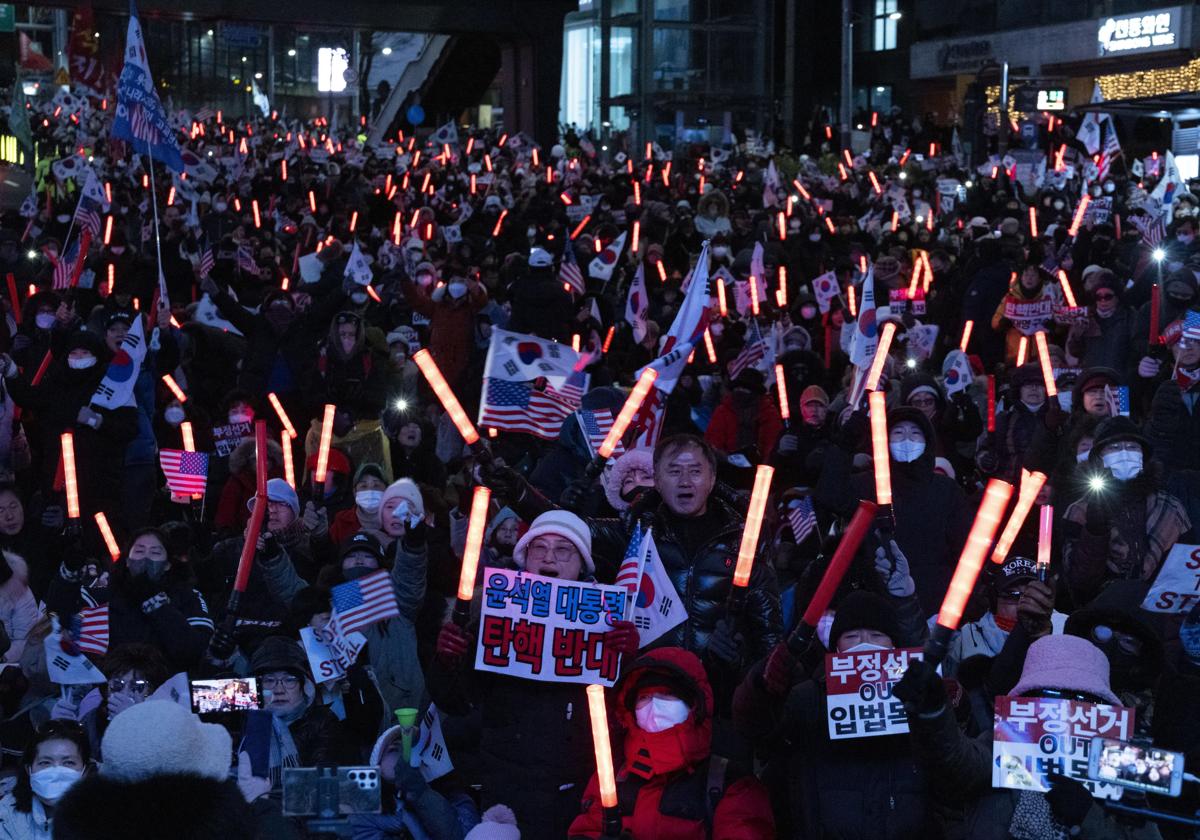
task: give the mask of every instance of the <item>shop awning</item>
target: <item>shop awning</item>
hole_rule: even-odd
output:
[[[1115,115],[1140,116],[1171,116],[1182,117],[1195,116],[1200,117],[1200,93],[1195,90],[1128,99],[1117,99],[1077,106],[1069,110],[1072,115],[1080,115],[1090,111],[1104,112]]]

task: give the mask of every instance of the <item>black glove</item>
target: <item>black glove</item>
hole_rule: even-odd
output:
[[[1059,822],[1068,827],[1074,827],[1082,824],[1093,804],[1093,797],[1082,783],[1057,773],[1048,774],[1052,788],[1044,794],[1054,816]]]
[[[402,540],[404,548],[411,553],[418,553],[424,550],[427,539],[427,527],[425,521],[421,520],[414,525],[406,523],[406,530]]]
[[[490,488],[496,495],[511,501],[519,499],[523,492],[525,485],[525,479],[514,469],[504,465],[497,465],[493,462],[480,464],[480,474],[483,483]]]
[[[946,692],[941,676],[937,674],[935,667],[921,659],[910,662],[908,669],[893,690],[893,695],[904,703],[907,707],[911,707],[919,714],[931,715],[945,708],[947,700]]]
[[[591,485],[589,481],[582,479],[571,482],[563,491],[560,498],[561,505],[566,509],[573,512],[577,512],[581,510],[585,499]]]
[[[209,658],[217,662],[224,662],[230,659],[234,655],[237,645],[230,629],[223,624],[216,628],[210,640],[208,651]]]
[[[662,502],[662,497],[655,488],[647,488],[638,494],[632,503],[629,511],[632,518],[635,520],[641,519],[641,517],[656,510]]]
[[[267,533],[263,538],[263,549],[261,553],[261,559],[267,562],[271,562],[279,558],[282,550],[280,543],[276,536],[272,533]]]
[[[706,652],[715,659],[726,664],[735,665],[740,661],[740,648],[743,638],[741,634],[735,634],[729,623],[724,619],[720,619],[711,634],[707,645]]]

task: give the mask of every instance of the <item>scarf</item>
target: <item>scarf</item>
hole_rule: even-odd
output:
[[[1036,791],[1023,790],[1018,792],[1018,800],[1013,812],[1013,817],[1009,827],[1010,836],[1019,840],[1067,840],[1069,835],[1067,829],[1057,822],[1043,793]]]
[[[284,714],[272,714],[272,736],[270,745],[269,766],[270,777],[274,787],[280,784],[282,768],[299,766],[298,750],[290,731],[290,725],[304,715],[312,701],[306,686],[305,695],[301,704],[292,712]]]

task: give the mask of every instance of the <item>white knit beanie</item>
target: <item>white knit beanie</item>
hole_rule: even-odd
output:
[[[513,559],[519,569],[525,569],[527,547],[533,539],[543,535],[555,535],[567,539],[575,545],[582,557],[584,566],[589,576],[595,574],[595,567],[591,555],[591,534],[587,524],[575,514],[562,510],[552,510],[539,515],[533,522],[528,530],[520,539],[514,548]]]
[[[504,805],[495,805],[484,812],[479,823],[466,834],[464,840],[520,840],[521,833],[517,824],[515,815],[511,809]]]
[[[422,494],[414,481],[409,478],[401,478],[389,485],[384,491],[380,501],[380,510],[385,509],[389,500],[399,497],[407,501],[413,514],[423,518],[425,514]]]

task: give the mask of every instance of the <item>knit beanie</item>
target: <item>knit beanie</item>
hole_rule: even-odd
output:
[[[843,633],[853,630],[870,629],[887,634],[895,646],[899,644],[899,622],[895,608],[889,600],[878,594],[863,590],[856,590],[844,597],[836,606],[833,624],[829,638],[829,649],[836,649],[838,640]]]
[[[409,478],[401,478],[394,482],[386,488],[381,499],[380,506],[381,511],[387,508],[389,500],[400,498],[408,502],[409,507],[414,515],[424,518],[425,512],[422,494],[414,481]]]
[[[481,822],[465,835],[464,840],[520,840],[521,835],[514,812],[506,805],[496,805],[483,812]]]
[[[581,555],[585,569],[589,576],[595,574],[595,567],[591,554],[592,543],[590,530],[585,522],[573,513],[561,510],[552,510],[539,515],[515,546],[513,556],[515,565],[522,570],[526,567],[526,554],[528,546],[535,538],[545,535],[555,535],[566,539],[573,543]]]

